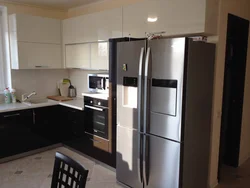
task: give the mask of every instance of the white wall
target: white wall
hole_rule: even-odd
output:
[[[211,147],[210,184],[213,188],[217,183],[218,162],[220,141],[221,122],[222,102],[223,95],[224,73],[226,43],[227,23],[228,13],[231,13],[237,16],[239,16],[248,20],[250,19],[250,13],[249,9],[250,5],[250,0],[220,0],[220,5],[218,25],[218,32],[219,40],[217,46],[217,54],[215,70],[214,97],[213,113],[212,126],[212,138]],[[244,97],[243,111],[242,122],[241,141],[240,152],[240,164],[250,157],[250,101],[250,86],[249,82],[250,78],[250,39],[249,41],[248,48],[248,52],[246,74],[245,90]],[[250,31],[249,33],[249,40],[250,38]]]
[[[20,99],[22,94],[27,93],[31,93],[29,92],[36,91],[37,93],[37,98],[45,98],[50,95],[57,95],[59,94],[57,88],[57,81],[58,81],[64,78],[68,78],[68,70],[12,70],[12,81],[13,89],[14,87],[17,91],[17,98]]]
[[[90,71],[77,69],[72,69],[70,70],[69,71],[69,77],[71,81],[73,86],[76,87],[77,91],[77,95],[78,97],[82,97],[82,93],[84,92],[88,92],[88,86],[87,79],[87,75],[91,73],[99,73],[103,72],[103,73],[106,71],[92,71],[94,70]]]

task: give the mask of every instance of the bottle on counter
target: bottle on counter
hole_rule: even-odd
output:
[[[11,92],[11,95],[12,103],[16,103],[17,102],[16,97],[16,90],[12,88],[10,92]]]
[[[11,102],[11,94],[9,88],[7,88],[4,90],[5,102],[6,104],[10,104]]]

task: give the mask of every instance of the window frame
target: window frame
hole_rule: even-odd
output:
[[[2,68],[3,66],[3,71],[2,71],[4,75],[0,77],[0,79],[4,78],[4,83],[6,88],[7,87],[12,88],[11,71],[10,56],[10,52],[9,35],[8,20],[8,16],[7,7],[3,6],[0,6],[0,10],[1,18],[0,16],[1,28],[1,33],[0,34],[3,36],[0,36],[2,40],[2,44],[1,42],[0,45],[2,45],[2,53],[3,63]],[[2,94],[4,88],[0,88],[0,94]]]

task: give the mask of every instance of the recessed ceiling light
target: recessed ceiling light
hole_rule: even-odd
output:
[[[159,19],[156,17],[148,17],[147,20],[149,22],[155,22]]]

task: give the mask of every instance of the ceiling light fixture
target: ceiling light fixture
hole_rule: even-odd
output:
[[[149,22],[155,22],[159,19],[156,17],[148,17],[147,20]]]

